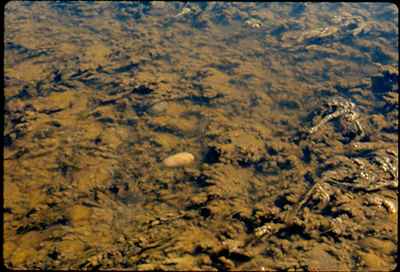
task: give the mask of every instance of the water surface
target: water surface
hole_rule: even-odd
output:
[[[312,270],[391,270],[396,266],[398,199],[396,192],[398,180],[398,11],[395,5],[386,3],[331,3],[147,2],[21,2],[9,2],[5,11],[5,29],[4,232],[4,261],[8,268],[75,269],[100,268],[143,270],[149,269],[190,270],[260,270],[289,269]],[[161,163],[165,158],[179,152],[191,152],[196,158],[192,166],[167,168]]]

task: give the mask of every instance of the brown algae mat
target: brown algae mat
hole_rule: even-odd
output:
[[[399,110],[398,71],[398,8],[392,3],[330,3],[147,2],[26,2],[9,2],[5,8],[4,196],[4,237],[3,251],[6,268],[18,269],[242,270],[389,271],[396,267],[398,232],[398,120]]]

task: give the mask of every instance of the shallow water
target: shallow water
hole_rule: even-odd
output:
[[[4,261],[8,268],[82,269],[86,268],[195,270],[273,270],[278,269],[321,270],[393,270],[397,256],[398,182],[398,11],[395,5],[384,3],[298,3],[132,2],[13,2],[7,4],[5,14],[5,42],[4,219]],[[191,152],[196,160],[189,166],[170,168],[163,166],[163,159],[180,152]]]

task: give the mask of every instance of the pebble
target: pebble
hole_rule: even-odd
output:
[[[164,101],[157,103],[150,107],[149,112],[152,115],[159,115],[164,113],[168,108],[168,103]]]
[[[163,161],[164,166],[169,167],[179,167],[188,165],[193,163],[195,158],[193,157],[195,156],[190,153],[186,152],[181,152],[168,157],[165,159]]]

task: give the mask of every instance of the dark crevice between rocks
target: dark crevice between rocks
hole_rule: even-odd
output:
[[[231,252],[227,249],[223,249],[219,254],[220,256],[224,256],[232,260],[236,263],[241,263],[246,262],[251,260],[251,257],[247,255],[237,252]]]
[[[54,260],[57,260],[59,256],[60,255],[58,251],[54,249],[53,251],[52,249],[52,251],[48,253],[48,257]]]
[[[174,100],[178,102],[187,100],[196,105],[211,107],[213,107],[213,105],[211,103],[213,100],[224,97],[224,95],[219,93],[217,95],[210,97],[202,95],[191,95],[182,97],[175,99]],[[201,88],[199,91],[200,92],[202,92]]]
[[[50,223],[43,222],[28,224],[17,228],[16,233],[18,235],[27,233],[31,231],[41,231],[46,229],[52,226],[59,225],[65,225],[63,226],[69,225],[69,221],[67,218],[63,217],[53,222],[48,222]]]
[[[50,54],[44,50],[38,50],[30,49],[19,44],[11,42],[6,42],[5,45],[4,50],[7,51],[11,50],[15,51],[16,54],[21,55],[24,59],[28,59],[35,58],[41,56],[46,56]]]
[[[108,188],[109,191],[114,194],[118,194],[119,188],[114,184],[112,185]]]
[[[28,219],[31,215],[36,213],[38,211],[34,208],[32,209],[30,209],[26,215],[26,216]]]
[[[212,216],[212,213],[210,209],[206,207],[204,207],[200,209],[199,214],[205,219],[206,219]]]
[[[304,176],[304,179],[308,186],[310,186],[316,183],[315,182],[315,181],[311,172],[308,171]]]
[[[114,123],[114,119],[111,117],[104,116],[99,118],[96,120],[104,124],[110,124]]]
[[[232,267],[227,267],[227,266],[222,260],[221,262],[221,257],[225,257],[227,259],[231,260],[235,265],[239,265],[243,263],[247,262],[251,260],[251,257],[245,254],[238,252],[231,252],[231,251],[227,249],[223,249],[218,252],[210,254],[210,258],[212,262],[212,266],[216,267],[217,269],[225,271],[228,270],[232,269]]]
[[[126,65],[113,69],[113,72],[116,73],[134,72],[136,72],[138,70],[139,64],[137,63],[131,63],[127,65]]]
[[[344,86],[338,85],[336,85],[335,88],[339,93],[342,96],[347,98],[351,98],[351,92],[350,88]]]
[[[294,168],[293,162],[290,160],[284,160],[286,161],[278,162],[277,163],[278,167],[282,170],[290,170]]]
[[[102,142],[101,136],[100,138],[99,136],[97,137],[93,140],[93,142],[96,146],[97,145],[101,144]]]
[[[27,85],[24,85],[16,96],[12,97],[12,99],[18,98],[23,100],[30,99],[34,96],[35,96],[35,91]],[[11,98],[10,99],[11,101]]]
[[[247,233],[253,233],[256,227],[257,229],[258,225],[250,218],[244,216],[239,213],[236,213],[232,215],[232,218],[238,220],[244,224],[246,228]]]
[[[50,120],[48,124],[53,127],[58,128],[59,128],[63,125],[62,124],[55,120],[52,120],[51,122]]]
[[[201,174],[198,176],[191,177],[191,182],[197,186],[197,187],[202,188],[210,186],[215,184],[215,183],[209,180],[209,177],[203,174]]]
[[[290,138],[289,142],[293,142],[294,144],[299,145],[300,143],[308,138],[309,134],[307,131],[303,130],[299,130]]]
[[[382,132],[387,133],[399,133],[399,127],[397,126],[389,126],[391,127],[386,127],[381,130]]]
[[[354,158],[362,157],[365,158],[370,158],[373,151],[369,150],[362,150],[358,151],[351,151],[345,152],[345,154],[344,155],[351,159]]]
[[[119,122],[119,124],[126,126],[131,126],[129,127],[136,126],[137,124],[137,120],[133,119],[129,119],[125,120],[121,121],[123,122]]]
[[[326,164],[321,164],[316,170],[316,175],[319,177],[321,177],[322,174],[328,171],[334,170],[334,169],[338,167],[334,165],[336,164],[330,163],[324,163]],[[310,172],[310,176],[312,176],[311,174]]]
[[[343,133],[343,138],[339,140],[342,144],[348,144],[357,137],[358,134],[354,132],[350,131],[351,132]]]
[[[135,111],[138,116],[143,116],[146,112],[148,110],[149,106],[143,103],[138,103],[133,106],[133,110]]]
[[[143,85],[138,85],[140,86],[135,87],[133,90],[134,93],[140,95],[147,95],[153,92],[154,92],[154,90],[148,87]]]
[[[252,162],[245,159],[240,159],[242,160],[238,160],[237,163],[238,163],[240,167],[244,168],[248,168],[252,166],[253,164]]]
[[[210,103],[210,98],[202,96],[191,96],[186,98],[191,101],[193,104],[200,105],[209,105]]]
[[[372,91],[375,95],[379,97],[390,91],[394,90],[395,89],[394,85],[398,84],[399,78],[399,76],[390,73],[386,71],[383,74],[383,75],[371,77],[372,87]]]
[[[310,146],[307,146],[302,149],[303,154],[301,158],[306,164],[309,164],[311,161],[311,151],[309,147]]]
[[[194,210],[198,211],[199,215],[203,217],[203,219],[213,218],[213,214],[212,210],[207,207],[208,204],[214,200],[219,198],[218,196],[214,195],[208,195],[206,200],[200,203],[191,203],[184,209],[188,211],[193,210]]]
[[[44,113],[48,115],[49,115],[63,111],[65,109],[57,108],[55,109],[45,109],[41,111],[38,112],[43,113]]]
[[[291,204],[289,201],[287,201],[286,195],[282,195],[278,196],[274,202],[275,206],[276,206],[281,209],[282,209],[288,204],[292,205]]]
[[[174,135],[178,137],[184,137],[183,133],[182,133],[176,129],[171,128],[164,126],[160,126],[151,124],[151,125],[148,126],[154,130],[154,131],[162,133],[166,133]]]
[[[13,141],[12,137],[8,134],[4,136],[3,139],[3,145],[4,147],[8,147],[12,146],[13,142]]]
[[[86,85],[89,86],[93,87],[97,89],[98,89],[100,85],[101,87],[102,82],[97,78],[92,78],[88,79],[79,79],[79,81],[80,81]]]
[[[227,62],[228,63],[223,63],[213,64],[209,65],[209,67],[215,68],[222,72],[223,72],[229,75],[233,75],[235,71],[235,69],[239,67],[240,65],[239,63]]]
[[[333,230],[329,230],[327,231],[321,232],[321,236],[325,236],[326,237],[332,238],[335,243],[339,243],[341,242],[340,235],[339,235]]]
[[[94,75],[88,70],[90,69],[81,70],[79,67],[78,70],[74,73],[71,75],[70,74],[70,79],[77,79],[84,76],[88,77],[89,76]]]
[[[52,82],[54,83],[58,83],[62,81],[62,73],[58,70],[57,70],[53,72],[52,77]]]
[[[305,231],[304,227],[296,224],[293,224],[281,229],[277,232],[276,236],[282,239],[289,239],[291,236],[296,235],[300,236],[302,239],[306,240],[310,240],[311,238],[311,236]]]
[[[220,156],[221,154],[219,150],[215,147],[210,147],[205,155],[203,159],[203,163],[212,164],[220,162]]]
[[[294,110],[298,110],[300,107],[299,103],[297,101],[291,100],[283,100],[279,102],[279,107],[283,109]]]
[[[45,224],[41,223],[41,224],[30,225],[22,226],[18,227],[16,231],[16,234],[19,235],[27,233],[31,231],[38,231],[44,229],[45,229]]]
[[[269,155],[273,156],[278,155],[278,152],[274,149],[272,147],[268,147],[267,151]]]
[[[6,213],[12,214],[12,208],[8,207],[3,207],[3,211],[4,215]]]

